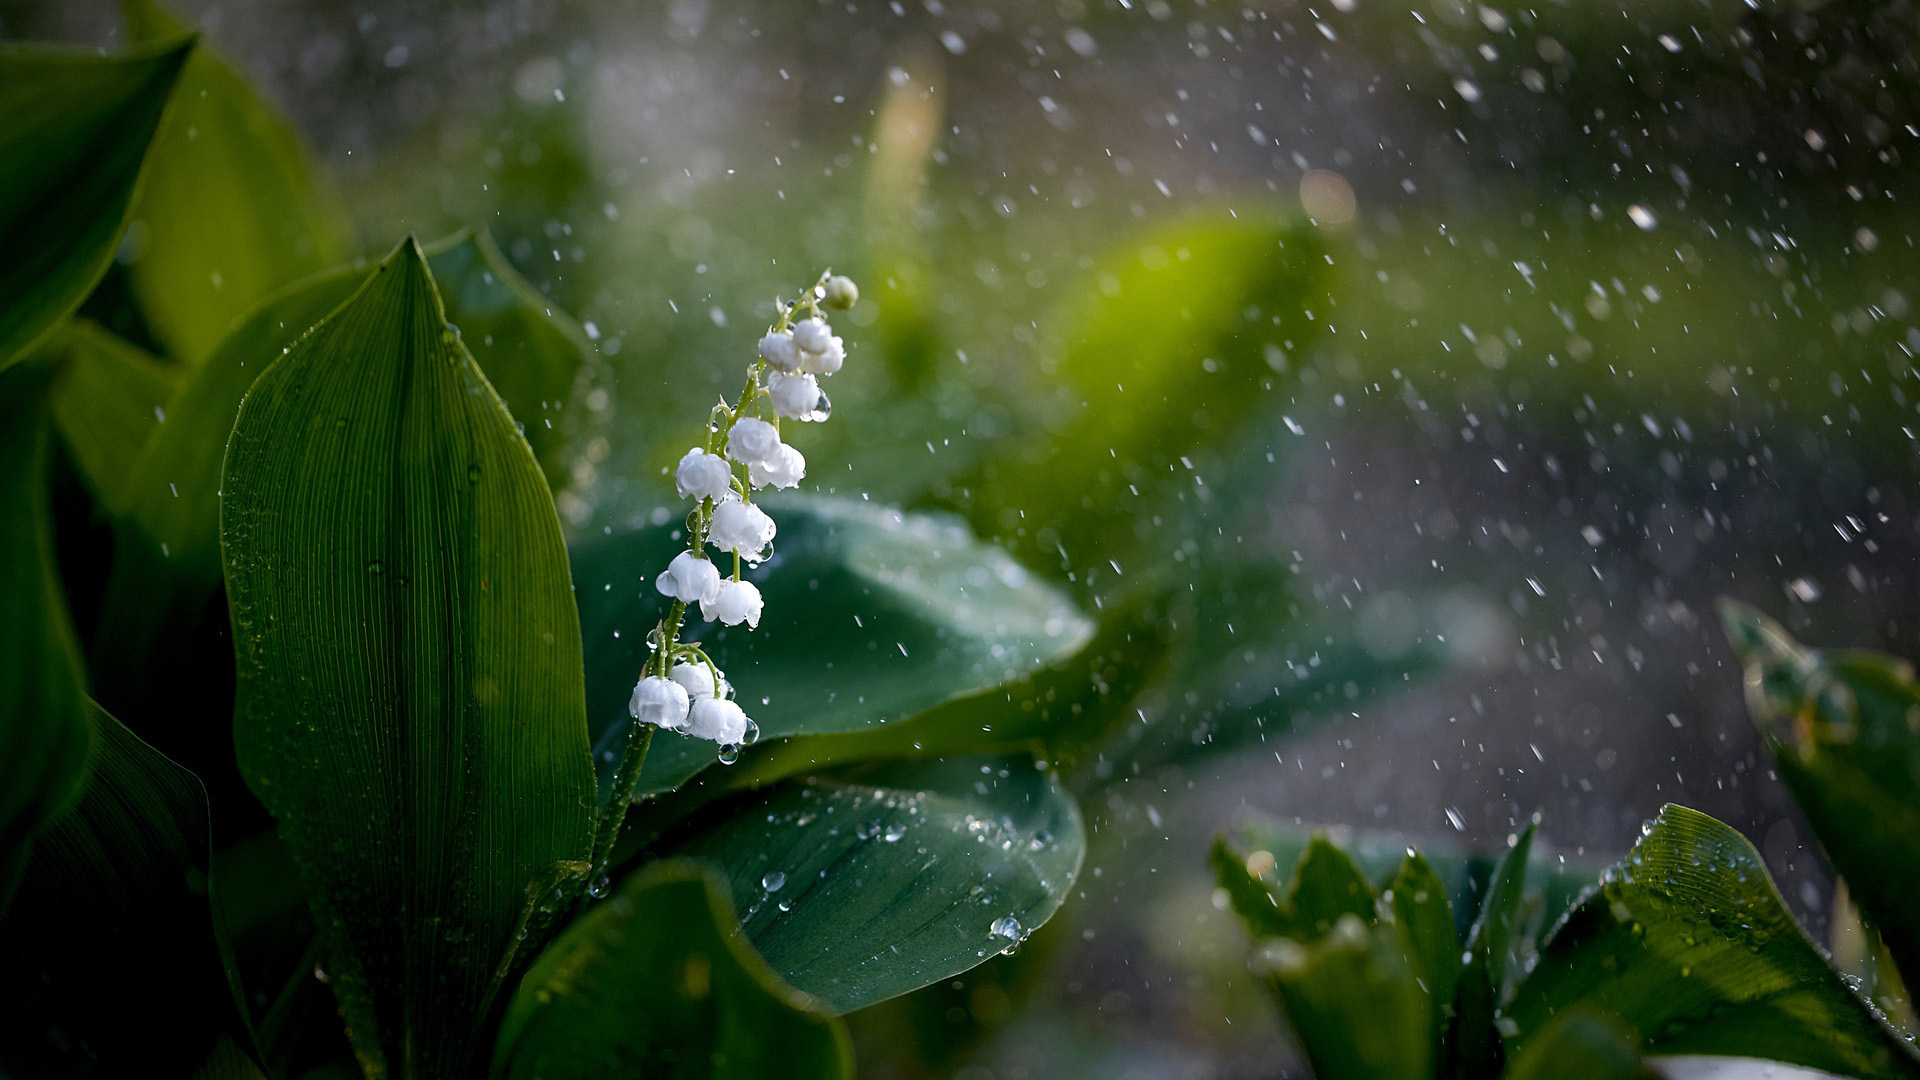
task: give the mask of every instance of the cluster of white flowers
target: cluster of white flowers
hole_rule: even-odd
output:
[[[706,446],[688,449],[675,470],[676,490],[696,504],[688,520],[690,543],[655,580],[656,590],[677,603],[653,635],[654,654],[630,701],[629,712],[638,723],[721,743],[722,758],[757,734],[757,727],[731,698],[732,687],[698,645],[678,642],[680,623],[688,605],[698,604],[701,616],[708,621],[758,628],[764,601],[756,585],[741,579],[741,564],[756,565],[768,557],[777,528],[771,518],[751,501],[755,490],[795,488],[805,476],[805,457],[781,439],[779,421],[824,421],[832,408],[819,382],[838,371],[845,361],[844,343],[831,329],[820,308],[845,310],[857,303],[858,289],[849,278],[825,274],[798,302],[778,305],[779,321],[760,341],[740,402],[715,408]],[[733,556],[732,574],[726,574],[706,555],[707,545]]]

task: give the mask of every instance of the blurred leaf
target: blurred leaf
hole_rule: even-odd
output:
[[[1759,1057],[1867,1079],[1920,1076],[1920,1057],[1829,965],[1786,911],[1758,853],[1737,831],[1701,813],[1671,805],[1663,809],[1633,850],[1551,934],[1534,968],[1520,984],[1506,1013],[1515,1033],[1508,1043],[1522,1050],[1556,1013],[1587,1006],[1612,1016],[1643,1040],[1648,1053]]]
[[[205,1059],[192,1073],[192,1080],[269,1080],[268,1075],[240,1047],[232,1037],[223,1035]]]
[[[1372,889],[1350,858],[1322,835],[1316,833],[1293,872],[1282,910],[1289,913],[1293,924],[1287,936],[1311,942],[1326,934],[1342,916],[1351,914],[1367,922],[1374,917],[1376,899]]]
[[[54,419],[60,435],[100,505],[110,514],[124,513],[126,485],[147,442],[163,421],[165,405],[179,383],[179,372],[86,319],[72,319],[49,342],[63,356],[52,394]]]
[[[628,878],[613,897],[592,907],[542,952],[516,992],[500,1029],[491,1075],[504,1080],[565,1080],[623,1076],[665,1076],[727,1080],[778,1076],[805,1080],[853,1077],[853,1054],[844,1026],[817,1001],[783,983],[738,932],[724,883],[696,864],[665,862],[646,867]]]
[[[1659,1076],[1641,1058],[1638,1038],[1609,1018],[1584,1009],[1574,1009],[1556,1015],[1515,1054],[1502,1080],[1555,1080],[1576,1075],[1584,1080],[1658,1080]]]
[[[1513,968],[1515,935],[1526,885],[1527,865],[1539,820],[1537,813],[1522,829],[1494,869],[1465,944],[1464,958],[1453,1003],[1454,1018],[1442,1059],[1456,1077],[1469,1078],[1498,1075],[1504,1062],[1504,1048],[1495,1026],[1509,972]]]
[[[1920,728],[1920,686],[1909,663],[1873,653],[1805,650],[1778,625],[1754,609],[1723,600],[1720,615],[1745,665],[1748,705],[1772,750],[1780,773],[1861,911],[1876,929],[1908,986],[1920,979]]]
[[[1402,930],[1390,917],[1370,926],[1362,916],[1346,913],[1323,936],[1308,944],[1284,937],[1270,939],[1256,947],[1256,969],[1266,974],[1318,1080],[1430,1080],[1433,1070],[1428,994],[1417,984]]]
[[[969,485],[979,491],[976,519],[984,530],[1002,525],[1002,509],[1025,511],[1024,533],[1033,552],[1094,567],[1112,557],[1128,563],[1136,519],[1175,489],[1191,488],[1193,480],[1178,458],[1198,443],[1234,431],[1244,417],[1264,401],[1278,372],[1318,329],[1301,315],[1321,291],[1324,269],[1315,237],[1303,228],[1250,216],[1170,225],[1126,241],[1097,264],[1081,287],[1080,300],[1064,316],[1063,357],[1045,373],[1049,396],[1066,407],[1063,415],[1049,421],[1044,437],[1001,457]]]
[[[73,812],[37,839],[15,904],[0,932],[0,983],[10,988],[8,1009],[0,1010],[0,1067],[14,1075],[185,1075],[199,1062],[222,1032],[244,1038],[208,898],[209,827],[205,792],[193,774],[171,762],[89,701],[92,722],[100,735],[93,768]]]
[[[147,172],[130,216],[140,224],[129,244],[131,284],[140,309],[169,354],[197,365],[225,338],[234,321],[273,291],[352,256],[351,218],[289,119],[254,93],[241,76],[202,43],[180,73],[175,104],[153,140]],[[187,28],[153,0],[122,0],[127,40],[137,46],[182,37]]]
[[[1293,923],[1289,916],[1280,910],[1278,898],[1263,881],[1249,870],[1245,859],[1229,847],[1224,837],[1216,837],[1209,851],[1209,864],[1213,869],[1217,885],[1226,892],[1233,909],[1254,938],[1284,936]]]
[[[0,114],[10,121],[0,131],[0,368],[6,367],[83,301],[103,275],[116,252],[149,147],[181,68],[195,44],[190,40],[177,40],[112,57],[80,50],[0,44]]]
[[[574,319],[533,289],[502,254],[484,229],[464,232],[428,247],[429,262],[449,315],[521,428],[543,469],[553,492],[566,488],[570,471],[563,411],[572,404],[578,378],[594,351]]]
[[[6,598],[0,613],[0,914],[4,909],[34,833],[66,810],[80,791],[93,738],[78,647],[56,567],[46,488],[49,370],[37,360],[0,372],[0,597]]]
[[[666,854],[712,860],[726,873],[748,937],[781,977],[844,1013],[956,975],[1017,944],[1054,914],[1077,876],[1086,842],[1076,802],[1027,759],[964,757],[940,762],[889,764],[785,783],[717,809],[701,832],[665,848]]]
[[[711,627],[691,630],[742,693],[742,703],[767,737],[875,730],[947,701],[1008,683],[1049,662],[1074,654],[1094,630],[1065,597],[951,520],[844,500],[793,498],[763,502],[779,526],[774,559],[749,575],[762,589],[767,611],[758,629]],[[666,611],[652,579],[685,544],[662,527],[586,539],[570,552],[586,652],[589,715],[602,740],[600,762],[628,723],[626,703],[642,665],[647,634]],[[664,732],[654,737],[637,790],[642,794],[669,791],[715,761],[712,743]]]
[[[1452,1010],[1460,977],[1462,948],[1457,936],[1445,886],[1423,855],[1410,850],[1381,900],[1389,904],[1395,921],[1403,928],[1407,938],[1409,962],[1417,979],[1428,991],[1436,1052]]]
[[[595,803],[580,677],[580,650],[563,545],[549,492],[511,418],[448,323],[420,248],[407,240],[338,311],[259,377],[237,418],[223,473],[222,540],[239,670],[235,739],[242,773],[279,822],[327,938],[327,968],[363,1066],[372,1075],[442,1075],[471,1071],[486,1052],[473,1038],[507,972],[532,905],[588,855]]]

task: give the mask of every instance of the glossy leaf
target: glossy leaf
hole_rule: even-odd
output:
[[[117,250],[148,149],[181,69],[194,46],[191,40],[176,40],[114,57],[80,50],[0,44],[0,115],[9,119],[0,132],[0,369],[10,364],[80,305],[103,275]]]
[[[710,825],[664,852],[713,861],[727,876],[747,936],[782,978],[844,1013],[954,976],[1015,945],[1054,914],[1076,877],[1086,847],[1083,826],[1076,803],[1027,759],[966,757],[940,762],[888,765],[789,782],[715,809]]]
[[[257,380],[237,418],[223,473],[222,543],[237,655],[236,747],[242,774],[274,815],[299,867],[328,945],[327,967],[363,1068],[374,1075],[443,1075],[471,1071],[485,1052],[472,1039],[512,962],[517,930],[553,882],[578,870],[591,845],[594,793],[581,691],[579,645],[563,545],[550,496],[524,439],[448,323],[420,248],[407,240],[350,300]]]
[[[1668,805],[1628,856],[1604,877],[1601,885],[1556,927],[1506,1012],[1516,1034],[1508,1045],[1523,1048],[1558,1013],[1586,1007],[1611,1015],[1643,1040],[1648,1054],[1760,1057],[1866,1079],[1920,1076],[1920,1057],[1833,971],[1785,909],[1758,853],[1737,831],[1696,811]]]
[[[6,598],[0,609],[0,908],[3,912],[33,833],[70,807],[84,777],[93,733],[84,693],[84,672],[56,566],[46,487],[48,427],[47,388],[52,373],[37,360],[0,373],[0,597]]]
[[[543,952],[523,980],[502,1022],[492,1074],[502,1080],[591,1080],[619,1075],[751,1080],[774,1076],[813,1080],[853,1077],[852,1047],[843,1025],[815,1000],[781,982],[739,934],[724,882],[692,863],[657,863],[632,875],[611,898],[589,909]]]
[[[1424,856],[1410,851],[1381,899],[1391,908],[1393,918],[1407,935],[1409,963],[1415,976],[1428,991],[1432,1021],[1431,1030],[1437,1037],[1443,1033],[1454,1004],[1461,971],[1461,945],[1455,929],[1446,887]]]
[[[1920,985],[1920,735],[1912,719],[1920,713],[1920,686],[1909,663],[1867,652],[1806,650],[1777,624],[1752,609],[1724,601],[1721,618],[1745,665],[1748,706],[1773,750],[1777,768],[1856,903],[1876,930],[1908,986]]]
[[[692,624],[687,636],[700,639],[742,694],[742,701],[766,738],[879,729],[949,700],[1010,682],[1055,659],[1070,656],[1091,637],[1092,626],[1060,592],[1034,579],[998,549],[980,543],[953,521],[841,500],[783,499],[765,501],[779,528],[774,559],[748,575],[763,591],[766,612],[758,629]],[[627,722],[626,703],[645,656],[645,637],[665,611],[652,580],[684,544],[663,527],[583,540],[571,552],[585,646],[589,709],[596,732],[621,737]],[[640,780],[640,793],[668,791],[714,762],[714,744],[664,732],[654,739]]]
[[[168,400],[179,383],[180,372],[86,319],[73,319],[50,339],[48,349],[57,355],[60,368],[53,391],[52,403],[56,425],[62,440],[99,505],[110,514],[124,513],[126,486],[144,447],[163,421]]]
[[[1463,1078],[1498,1075],[1504,1062],[1504,1048],[1495,1027],[1510,970],[1516,966],[1513,948],[1526,886],[1527,864],[1539,820],[1537,814],[1520,832],[1495,867],[1465,943],[1464,958],[1453,1003],[1455,1016],[1448,1041],[1447,1062]]]
[[[468,231],[428,247],[429,262],[449,315],[528,440],[552,490],[559,491],[567,485],[571,463],[567,450],[567,410],[593,348],[576,322],[526,282],[483,230]]]
[[[283,286],[346,260],[354,253],[348,212],[289,119],[257,95],[224,60],[203,43],[180,72],[175,104],[153,140],[147,174],[130,216],[137,222],[127,250],[132,291],[150,327],[169,353],[193,365],[209,356],[238,318]],[[127,40],[138,45],[181,38],[187,28],[152,0],[123,0]]]
[[[1371,925],[1359,915],[1342,915],[1326,934],[1309,943],[1283,937],[1270,939],[1256,949],[1256,968],[1267,976],[1318,1080],[1430,1080],[1433,1067],[1429,1000],[1415,979],[1402,930],[1389,918]]]
[[[15,991],[0,1014],[0,1068],[12,1075],[186,1075],[223,1033],[245,1038],[226,973],[208,897],[209,827],[205,792],[195,777],[148,746],[108,714],[87,703],[100,738],[93,768],[72,813],[43,833],[36,842],[13,909],[0,929],[0,983]]]
[[[1587,1010],[1575,1009],[1556,1015],[1537,1036],[1526,1043],[1502,1075],[1503,1080],[1556,1080],[1577,1075],[1585,1080],[1658,1080],[1659,1075],[1642,1060],[1636,1035],[1609,1018]]]

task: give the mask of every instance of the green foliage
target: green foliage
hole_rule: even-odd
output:
[[[36,361],[0,371],[0,595],[7,599],[0,620],[0,910],[2,914],[34,833],[70,806],[84,778],[93,732],[85,697],[84,676],[74,632],[56,572],[45,485],[50,371]]]
[[[1325,1078],[1382,1070],[1382,1074],[1477,1078],[1580,1074],[1642,1078],[1641,1053],[1761,1057],[1866,1078],[1920,1076],[1920,1057],[1827,963],[1787,914],[1756,852],[1737,832],[1703,814],[1669,805],[1626,859],[1609,870],[1539,944],[1533,965],[1519,963],[1537,950],[1525,929],[1533,824],[1516,836],[1483,889],[1465,944],[1454,933],[1439,874],[1420,856],[1408,853],[1371,914],[1343,913],[1331,929],[1283,917],[1291,903],[1222,843],[1211,854],[1217,876],[1256,937],[1256,955],[1318,1075]],[[1320,854],[1302,859],[1284,895],[1345,895],[1355,862]],[[1307,850],[1333,850],[1319,838]]]
[[[71,813],[38,837],[14,907],[0,930],[0,953],[10,990],[32,986],[31,994],[8,993],[9,1008],[0,1011],[0,1067],[13,1075],[155,1075],[196,1062],[223,1032],[245,1039],[220,948],[208,895],[209,835],[206,794],[195,776],[159,754],[98,707],[87,703],[99,738],[91,772]]]
[[[1085,851],[1084,828],[1075,802],[1028,759],[961,757],[937,762],[882,765],[788,782],[722,806],[692,837],[663,846],[666,854],[711,860],[727,874],[746,935],[782,978],[843,1013],[946,979],[1014,946],[1048,919],[1065,899]]]
[[[1920,686],[1909,663],[1867,652],[1806,650],[1774,622],[1752,609],[1725,601],[1720,609],[1727,633],[1745,663],[1748,705],[1772,748],[1778,771],[1908,986],[1920,979],[1920,724]]]
[[[703,646],[721,668],[752,691],[762,738],[869,731],[904,720],[947,701],[999,687],[1080,649],[1093,627],[1059,591],[1038,581],[998,549],[980,543],[952,520],[837,500],[765,499],[778,524],[777,560],[748,578],[760,582],[766,602],[766,616],[752,633],[715,626]],[[645,651],[645,635],[665,611],[665,601],[634,568],[661,568],[685,544],[664,527],[587,539],[570,552],[585,644],[589,711],[596,731],[622,732],[628,696]],[[715,762],[711,743],[666,733],[653,740],[638,789],[641,794],[671,790]]]
[[[563,1080],[652,1075],[725,1080],[777,1076],[811,1080],[853,1077],[852,1048],[843,1026],[815,1000],[783,983],[739,936],[725,883],[693,863],[661,862],[632,874],[609,900],[591,909],[541,954],[515,994],[501,1027],[491,1075],[506,1080]]]
[[[76,318],[63,325],[42,348],[55,355],[58,372],[51,399],[56,428],[66,449],[98,503],[109,514],[124,513],[128,478],[141,458],[141,450],[164,420],[164,408],[179,383],[179,372],[88,320]]]
[[[330,973],[362,1065],[372,1075],[437,1074],[471,1069],[477,1050],[468,1032],[485,1018],[536,903],[586,857],[592,838],[593,785],[581,688],[579,643],[559,526],[538,468],[505,408],[448,325],[422,251],[406,241],[347,303],[258,379],[242,407],[223,469],[222,537],[238,662],[235,737],[242,773],[278,820],[322,922]]]
[[[146,156],[175,82],[195,43],[177,39],[118,56],[36,46],[0,45],[0,114],[9,121],[0,128],[0,369],[12,363],[82,303],[106,271],[118,247]]]
[[[225,338],[233,322],[269,294],[294,281],[348,259],[353,253],[350,224],[344,206],[287,118],[253,92],[233,69],[202,43],[181,70],[173,106],[153,140],[145,177],[130,217],[139,224],[127,254],[133,295],[149,326],[171,356],[198,365]],[[153,0],[122,0],[127,40],[141,46],[181,38],[187,29]]]

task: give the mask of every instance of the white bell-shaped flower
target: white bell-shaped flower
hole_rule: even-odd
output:
[[[640,679],[634,688],[629,704],[630,715],[638,722],[653,725],[668,730],[677,730],[686,725],[690,707],[690,696],[684,687],[668,678],[650,675]]]
[[[714,670],[704,663],[679,662],[673,665],[669,673],[669,679],[684,690],[692,702],[718,697],[725,697],[732,691],[728,682],[722,674],[716,682]]]
[[[842,339],[838,336],[831,336],[820,350],[807,350],[802,352],[799,363],[800,371],[820,376],[829,376],[837,372],[843,365],[846,356]]]
[[[761,553],[773,540],[777,529],[773,520],[756,506],[736,499],[730,499],[719,504],[712,515],[708,538],[713,545],[723,551],[732,552],[752,561],[758,561]]]
[[[770,365],[779,371],[790,372],[796,369],[799,359],[799,350],[793,338],[788,334],[771,330],[758,343],[758,354]]]
[[[831,338],[831,329],[825,320],[816,316],[801,320],[793,325],[792,330],[793,340],[799,349],[810,352],[818,352],[826,349]]]
[[[775,372],[768,379],[768,390],[776,413],[783,418],[799,420],[810,420],[815,418],[822,398],[822,393],[816,378],[810,374],[786,374]]]
[[[805,475],[805,458],[797,449],[784,444],[774,461],[768,463],[755,463],[749,466],[749,479],[751,486],[757,489],[769,486],[780,489],[795,488]]]
[[[745,741],[749,721],[741,706],[727,699],[709,697],[700,699],[693,703],[685,733],[694,737],[737,746]]]
[[[762,613],[764,601],[758,588],[750,582],[728,580],[723,582],[712,599],[702,602],[701,611],[704,618],[727,625],[747,624],[750,629],[757,628]]]
[[[777,429],[769,422],[751,417],[736,420],[729,434],[727,449],[728,456],[741,463],[750,465],[755,462],[768,460],[782,444]]]
[[[719,589],[721,582],[719,571],[711,561],[688,551],[676,555],[667,568],[656,580],[656,588],[661,594],[684,603],[705,602]]]
[[[675,473],[676,488],[682,497],[717,500],[725,497],[731,489],[731,467],[725,458],[694,447],[688,451],[679,462]]]

